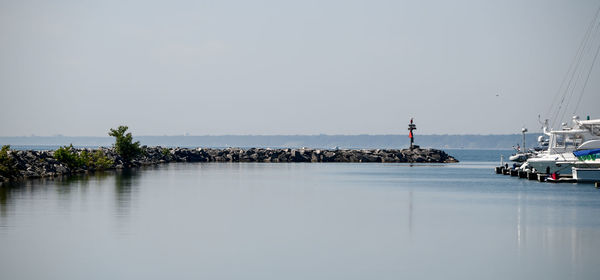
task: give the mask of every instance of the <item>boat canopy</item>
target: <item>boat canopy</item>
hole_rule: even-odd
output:
[[[594,140],[586,141],[577,147],[577,150],[585,150],[596,149],[600,149],[600,139],[596,139]]]
[[[592,150],[588,150],[574,151],[573,153],[576,157],[580,157],[589,155],[596,154],[600,153],[600,149],[590,149]]]
[[[551,133],[554,134],[573,134],[589,132],[586,130],[576,129],[574,130],[552,130]]]

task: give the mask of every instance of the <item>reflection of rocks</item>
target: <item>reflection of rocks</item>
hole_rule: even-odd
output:
[[[116,214],[120,216],[127,216],[129,213],[130,206],[132,198],[132,194],[134,191],[134,187],[138,185],[138,181],[139,173],[134,170],[128,169],[124,169],[116,172],[115,181],[116,208],[117,212]]]
[[[5,187],[0,187],[0,217],[5,217],[8,212],[8,202],[10,199],[12,190],[9,185]]]
[[[14,212],[16,206],[13,200],[18,200],[24,197],[32,197],[36,194],[45,193],[51,190],[55,190],[59,200],[66,199],[73,195],[72,191],[76,189],[80,190],[84,192],[88,189],[90,181],[97,183],[109,178],[113,178],[116,172],[112,171],[106,172],[82,173],[50,177],[41,177],[19,182],[0,182],[0,227],[2,227],[2,218]],[[80,191],[75,191],[75,194],[80,194]]]
[[[237,148],[215,149],[200,148],[194,149],[180,148],[144,147],[144,155],[130,163],[126,163],[112,148],[100,148],[108,158],[115,162],[109,169],[122,169],[126,167],[134,167],[172,162],[365,162],[386,162],[409,163],[419,162],[434,163],[443,163],[458,162],[457,160],[443,151],[434,149],[401,149],[351,150],[324,150],[303,148],[299,149],[279,149],[259,148],[243,149]],[[65,165],[53,158],[53,151],[12,151],[10,155],[14,158],[15,164],[23,178],[51,177],[93,171],[85,168],[76,170],[71,170]],[[0,177],[0,182],[8,179]],[[79,149],[80,153],[85,149]]]

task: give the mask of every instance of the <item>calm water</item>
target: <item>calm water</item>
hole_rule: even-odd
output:
[[[464,161],[458,164],[299,164],[235,163],[172,164],[129,172],[100,174],[63,180],[31,181],[19,186],[0,188],[0,279],[529,279],[598,279],[600,275],[600,192],[591,185],[571,184],[552,185],[491,174],[500,151],[452,151],[448,152]]]

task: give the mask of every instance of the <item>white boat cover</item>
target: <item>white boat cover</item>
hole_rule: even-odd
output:
[[[600,125],[600,119],[595,119],[593,120],[583,120],[577,122],[581,125]]]

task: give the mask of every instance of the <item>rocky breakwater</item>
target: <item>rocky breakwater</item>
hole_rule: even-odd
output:
[[[99,150],[110,160],[108,165],[100,167],[82,165],[77,167],[70,167],[54,157],[54,151],[10,151],[11,167],[15,172],[10,175],[0,175],[0,182],[28,178],[52,177],[94,171],[100,169],[119,169],[174,162],[359,162],[366,163],[371,162],[388,163],[448,163],[459,162],[455,158],[440,150],[432,149],[392,149],[358,150],[345,149],[341,150],[299,149],[280,149],[258,148],[243,149],[237,148],[216,149],[206,148],[176,148],[148,147],[144,146],[142,156],[129,162],[125,162],[112,148],[101,148],[96,150],[86,149],[75,149],[79,153],[93,153]]]

